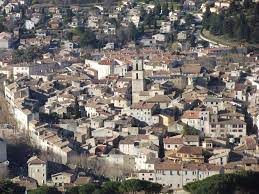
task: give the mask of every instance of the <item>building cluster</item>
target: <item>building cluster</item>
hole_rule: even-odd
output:
[[[135,2],[126,0],[121,2],[117,5],[108,6],[96,5],[85,5],[81,6],[77,5],[63,6],[55,5],[44,3],[33,3],[27,0],[23,1],[13,0],[3,0],[0,4],[0,11],[5,19],[3,23],[7,28],[0,33],[0,49],[23,48],[27,48],[33,46],[43,47],[52,50],[56,50],[62,48],[64,54],[72,51],[77,54],[80,49],[81,39],[78,33],[74,33],[74,29],[86,29],[90,30],[96,39],[90,44],[94,45],[94,42],[99,42],[97,46],[107,50],[119,48],[125,44],[130,47],[135,47],[135,43],[131,42],[137,31],[139,35],[137,38],[136,43],[145,47],[159,47],[163,48],[170,47],[175,42],[176,48],[180,50],[192,47],[191,38],[194,34],[195,30],[198,26],[195,22],[201,22],[201,14],[196,14],[192,17],[188,17],[188,12],[199,10],[199,6],[193,1],[185,0],[181,10],[179,5],[174,7],[167,4],[164,8],[161,4],[157,5],[154,3]],[[204,46],[196,40],[199,48]],[[152,29],[155,33],[150,33],[148,29]]]
[[[126,28],[134,24],[137,28],[144,23],[140,12],[152,13],[156,6],[152,4],[142,5],[127,1],[112,7],[110,11],[101,6],[86,7],[72,6],[67,11],[63,7],[38,4],[30,6],[28,1],[0,1],[1,10],[5,16],[5,25],[15,24],[25,17],[24,30],[14,29],[12,33],[6,31],[0,32],[0,49],[7,49],[0,52],[0,79],[3,83],[3,95],[9,107],[9,111],[16,121],[18,129],[28,136],[32,145],[48,156],[47,161],[38,156],[31,157],[28,161],[28,176],[17,176],[12,181],[24,185],[29,190],[45,184],[62,188],[81,185],[94,181],[92,177],[77,169],[83,166],[82,161],[102,161],[119,169],[124,173],[111,173],[114,179],[134,178],[155,182],[174,190],[182,189],[187,183],[203,179],[216,174],[230,173],[239,170],[259,170],[259,146],[258,142],[259,114],[259,55],[248,51],[245,47],[226,47],[204,48],[200,45],[190,50],[188,41],[191,36],[195,36],[195,25],[190,24],[183,13],[187,10],[198,11],[195,2],[190,0],[186,1],[181,11],[171,11],[156,24],[159,29],[159,33],[147,33],[136,41],[142,48],[130,43],[121,46],[113,40],[120,32],[118,25]],[[105,41],[102,48],[83,50],[79,45],[89,40],[92,32],[97,36],[95,42]],[[173,36],[182,52],[176,52],[163,48]],[[0,140],[0,163],[8,163],[6,153],[6,144]],[[28,60],[31,56],[17,52],[41,47],[43,53],[34,53],[33,60]],[[65,165],[67,169],[57,169],[53,172],[52,162]],[[215,3],[215,7],[224,8],[226,3]],[[78,30],[81,28],[92,29],[90,33]],[[85,33],[90,36],[85,40],[79,36]],[[70,31],[80,31],[70,37]],[[116,24],[116,19],[120,19],[120,24]],[[173,27],[177,21],[178,28]],[[200,20],[198,14],[196,20]]]
[[[91,158],[99,158],[113,165],[122,166],[132,164],[131,177],[156,182],[174,189],[181,189],[186,183],[203,179],[211,175],[231,172],[244,169],[258,170],[258,156],[259,152],[257,132],[259,114],[258,109],[259,96],[258,89],[258,59],[252,55],[236,54],[230,48],[216,48],[193,52],[187,52],[183,55],[176,55],[156,49],[129,50],[92,52],[90,57],[83,62],[53,58],[45,58],[34,63],[11,65],[12,72],[4,84],[4,95],[19,128],[29,135],[32,143],[43,151],[54,154],[54,161],[63,164],[71,164],[76,157]],[[37,180],[39,184],[49,183],[46,176],[46,168],[44,164],[36,174],[32,172],[34,168],[34,160],[28,161],[29,167],[29,176]],[[66,172],[58,172],[62,174],[51,174],[52,183],[63,185],[77,180],[75,174]],[[159,140],[162,135],[165,154],[163,161],[159,160]],[[224,55],[235,54],[234,62],[226,62]],[[55,176],[62,176],[63,183],[56,180]],[[42,163],[38,157],[35,163]]]

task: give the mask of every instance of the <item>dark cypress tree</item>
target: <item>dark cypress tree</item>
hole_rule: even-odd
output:
[[[238,34],[238,38],[241,39],[246,39],[249,35],[249,29],[247,23],[246,17],[243,12],[241,12],[239,18],[239,23]]]
[[[161,4],[158,2],[155,6],[154,11],[156,16],[160,16],[161,12]]]
[[[159,138],[159,147],[158,158],[159,156],[161,163],[163,161],[165,156],[165,152],[163,140],[163,136],[161,135]]]
[[[232,38],[234,33],[233,28],[234,30],[235,23],[232,18],[227,18],[229,19],[225,19],[223,23],[223,33],[226,34],[231,38]]]
[[[211,14],[210,9],[207,5],[206,10],[204,13],[203,18],[203,23],[202,24],[204,28],[208,30],[210,26],[210,20]]]
[[[75,113],[74,113],[76,118],[80,118],[81,116],[80,112],[80,108],[77,96],[75,99],[75,108],[74,109]]]

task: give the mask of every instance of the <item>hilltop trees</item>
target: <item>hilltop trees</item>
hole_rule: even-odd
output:
[[[259,30],[259,24],[258,26],[259,18],[259,5],[254,3],[249,0],[246,0],[243,6],[237,4],[232,2],[228,10],[222,11],[218,14],[214,13],[211,13],[209,7],[207,7],[205,12],[204,12],[202,25],[204,29],[209,30],[211,34],[218,36],[219,35],[223,35],[227,37],[245,41],[259,43],[259,39],[255,37],[257,33],[258,36]]]

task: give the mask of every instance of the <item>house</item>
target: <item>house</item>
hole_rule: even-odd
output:
[[[245,136],[246,136],[247,132],[246,131],[246,122],[243,121],[238,119],[232,119],[230,120],[226,120],[220,121],[210,122],[210,127],[209,131],[207,135],[213,137],[226,137],[230,136],[235,138],[239,138]]]
[[[76,176],[72,173],[66,172],[59,172],[61,173],[52,174],[51,176],[51,180],[54,185],[58,187],[63,186],[66,184],[70,184],[74,182],[76,180]]]
[[[35,23],[34,22],[30,20],[26,20],[25,23],[25,27],[27,30],[31,30],[35,28]]]
[[[59,162],[63,164],[67,164],[76,154],[76,152],[71,148],[72,146],[69,141],[65,140],[66,139],[61,138],[53,132],[45,128],[39,128],[33,130],[31,135],[32,139],[32,143],[37,147],[45,151],[47,151],[54,154],[56,162]]]
[[[46,184],[47,176],[47,162],[40,159],[36,156],[32,156],[27,162],[28,166],[28,176],[36,180],[39,185],[41,186]]]
[[[171,33],[172,30],[171,23],[170,21],[162,21],[161,24],[160,33],[168,34]]]
[[[11,33],[5,32],[1,32],[0,35],[0,49],[9,49],[13,47],[14,39],[13,34]]]
[[[8,102],[11,107],[14,107],[14,103],[16,99],[26,98],[29,97],[29,87],[21,84],[19,83],[14,82],[10,84],[5,84],[5,93],[4,91],[6,101]]]
[[[115,104],[114,105],[114,107],[122,108],[126,108],[130,106],[130,101],[126,99],[119,95],[117,96],[115,96],[111,97],[111,103]]]
[[[144,170],[148,171],[153,170],[154,170],[154,165],[155,161],[158,156],[157,154],[158,152],[145,148],[141,148],[137,156],[135,156],[135,168],[137,171]]]
[[[172,100],[169,96],[165,95],[156,95],[152,97],[149,99],[145,101],[148,103],[153,103],[158,104],[160,108],[164,109],[170,107],[171,107]]]
[[[143,37],[140,41],[141,44],[145,47],[150,47],[155,45],[156,42],[157,41],[151,38],[147,38]]]
[[[200,139],[198,135],[187,135],[183,136],[183,141],[184,145],[192,146],[196,146],[196,147],[200,146]]]
[[[156,42],[157,43],[164,43],[165,42],[167,37],[166,36],[165,34],[159,34],[161,33],[157,34],[156,34],[152,36],[152,40],[153,38]]]
[[[169,138],[164,138],[163,142],[164,144],[164,148],[167,150],[178,150],[181,146],[185,145],[183,143],[183,139],[182,135],[176,135],[178,136],[174,136]]]
[[[115,65],[119,65],[118,64],[115,60],[109,59],[103,59],[99,61],[85,60],[85,64],[88,64],[90,67],[91,68],[96,70],[98,75],[97,78],[99,79],[103,79],[110,75],[114,73]]]
[[[223,174],[225,170],[221,167],[216,165],[205,164],[185,163],[187,164],[176,163],[172,161],[168,160],[166,160],[162,162],[156,162],[155,165],[155,172],[154,170],[155,177],[154,182],[156,182],[164,186],[167,186],[173,189],[178,189],[183,188],[183,186],[190,182],[201,180],[216,174]],[[145,180],[145,177],[140,177],[144,180]]]
[[[13,69],[13,73],[14,79],[16,79],[21,76],[29,76],[37,74],[37,75],[39,74],[41,75],[45,73],[49,73],[54,72],[60,68],[59,64],[56,62],[52,60],[45,61],[47,62],[42,61],[37,63],[23,63],[14,65]]]
[[[120,152],[124,153],[125,154],[136,156],[140,151],[141,147],[148,146],[146,145],[150,145],[153,143],[158,143],[158,137],[151,135],[132,135],[125,137],[126,138],[119,142],[119,148]]]
[[[182,31],[178,33],[177,36],[177,40],[182,41],[186,40],[187,38],[187,33],[184,31]]]
[[[39,112],[37,111],[31,110],[23,106],[23,104],[21,104],[21,101],[15,103],[15,107],[13,107],[13,114],[19,128],[22,129],[28,130],[29,129],[29,125],[30,121],[35,120],[39,120]]]
[[[219,111],[225,110],[226,99],[218,97],[210,96],[208,96],[208,98],[207,96],[203,102],[206,107],[211,108],[213,113],[215,114],[219,113],[217,112]]]
[[[204,163],[203,151],[202,147],[187,146],[183,145],[185,146],[181,146],[176,152],[172,152],[167,155],[167,158],[174,161],[180,161],[191,162],[200,163]]]
[[[140,102],[139,103],[135,103],[130,106],[130,110],[122,110],[127,114],[132,116],[140,121],[147,123],[148,125],[152,125],[158,123],[159,121],[159,116],[154,115],[159,107],[160,106],[154,103]]]
[[[209,129],[210,116],[210,112],[208,110],[204,109],[197,109],[193,110],[189,110],[185,111],[182,117],[181,116],[181,121],[186,124],[199,130],[203,133],[201,134],[207,133]]]
[[[26,189],[26,191],[28,191],[32,190],[37,189],[38,185],[36,180],[32,178],[23,176],[18,176],[11,179],[12,182],[17,184],[22,187],[25,187]]]

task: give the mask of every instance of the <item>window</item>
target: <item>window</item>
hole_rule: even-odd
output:
[[[138,79],[138,73],[136,73],[136,79]]]
[[[211,128],[216,128],[216,126],[217,125],[213,124],[212,123]]]

